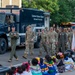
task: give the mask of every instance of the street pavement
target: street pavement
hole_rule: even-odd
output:
[[[8,60],[10,56],[10,51],[6,52],[5,54],[1,54],[0,57],[0,64],[4,66],[9,66],[10,67],[14,65],[15,66],[20,65],[22,63],[32,59],[32,58],[37,57],[38,57],[39,51],[38,50],[40,49],[34,49],[34,55],[32,56],[29,55],[27,59],[25,59],[22,57],[24,53],[25,48],[24,50],[24,48],[20,48],[16,50],[17,56],[18,54],[19,61],[16,61],[14,57],[11,63],[8,62]],[[71,72],[66,72],[59,75],[75,75],[75,71]],[[43,54],[41,57],[44,57],[46,54],[44,51]]]

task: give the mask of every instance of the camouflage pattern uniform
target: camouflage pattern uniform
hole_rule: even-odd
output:
[[[56,51],[56,44],[58,41],[58,34],[54,31],[50,32],[48,34],[49,43],[50,45],[49,44],[50,48],[50,55],[53,56],[55,55]]]
[[[67,39],[68,39],[67,44],[67,50],[71,50],[72,41],[73,33],[71,31],[66,34],[68,34]]]
[[[10,32],[9,35],[11,39],[11,49],[10,60],[12,60],[13,56],[17,59],[16,50],[15,52],[16,48],[16,45],[18,37],[19,39],[19,35],[16,31],[14,32]],[[14,37],[14,35],[15,35],[15,36]]]
[[[42,54],[43,48],[48,55],[48,48],[47,48],[48,35],[45,32],[41,33],[41,42],[40,42],[40,55]],[[44,31],[44,30],[43,30]]]
[[[24,54],[24,56],[22,57],[27,58],[27,56],[29,53],[29,51],[32,56],[34,52],[33,53],[34,43],[34,32],[32,31],[28,31],[27,29],[25,39],[26,41],[25,40],[26,48]],[[28,29],[32,27],[28,26],[27,28]]]

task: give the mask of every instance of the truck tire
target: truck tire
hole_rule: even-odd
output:
[[[6,39],[2,38],[0,38],[0,54],[2,54],[6,52],[7,48],[7,44]]]

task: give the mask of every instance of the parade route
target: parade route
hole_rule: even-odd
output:
[[[19,49],[16,51],[19,59],[19,61],[17,61],[13,58],[12,62],[10,64],[8,61],[10,55],[10,51],[5,53],[6,54],[1,54],[0,57],[0,64],[4,66],[9,66],[10,67],[14,65],[15,66],[17,66],[24,62],[25,62],[32,59],[33,57],[37,57],[39,53],[38,52],[39,49],[34,49],[34,53],[35,51],[34,56],[28,56],[28,59],[24,59],[22,56],[24,52],[24,48],[20,49]],[[59,75],[75,75],[75,71],[71,72],[66,72]],[[46,56],[45,55],[45,52],[44,51],[42,57]]]

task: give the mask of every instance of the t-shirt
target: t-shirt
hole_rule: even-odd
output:
[[[25,71],[21,74],[24,75],[32,75],[31,71],[27,72],[28,71]]]
[[[41,71],[43,75],[49,75],[48,70],[49,72],[48,66],[45,64],[40,64]]]
[[[31,68],[32,75],[42,75],[42,73],[39,65],[35,66],[31,66],[30,68]]]
[[[65,69],[68,70],[72,69],[74,67],[72,67],[74,63],[72,59],[73,58],[66,58],[68,59],[64,59]]]
[[[17,73],[13,75],[24,75],[21,73],[22,74]]]
[[[50,63],[52,63],[53,62],[49,62],[47,65],[49,69],[49,74],[51,75],[55,75],[56,74],[56,70],[54,65]]]

